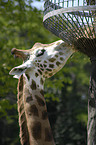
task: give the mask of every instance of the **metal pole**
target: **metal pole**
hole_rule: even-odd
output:
[[[92,66],[91,64],[91,73],[90,80],[89,91],[88,106],[88,120],[87,131],[88,135],[87,140],[87,145],[96,145],[96,57],[94,58],[93,56],[91,59]]]

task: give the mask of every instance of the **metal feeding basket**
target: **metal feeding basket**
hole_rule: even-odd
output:
[[[96,17],[96,0],[45,0],[44,9],[44,15],[43,22],[45,27],[54,34],[66,42],[70,45],[74,45],[75,48],[82,52],[86,54],[90,57],[92,56],[96,56]]]

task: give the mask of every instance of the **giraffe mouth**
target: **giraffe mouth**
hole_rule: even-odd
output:
[[[29,52],[28,54],[27,50],[19,50],[15,48],[14,47],[11,51],[11,54],[14,55],[14,58],[20,58],[24,60],[22,61],[26,61],[29,57]]]

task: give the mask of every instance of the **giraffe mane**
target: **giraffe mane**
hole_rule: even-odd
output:
[[[18,105],[18,109],[19,119],[20,132],[20,136],[21,144],[24,145],[24,144],[29,145],[29,135],[27,126],[27,122],[25,113],[24,108],[24,103],[23,100],[24,100],[23,96],[24,98],[23,93],[23,84],[24,82],[23,75],[19,78],[17,90],[18,92],[17,98],[18,96],[18,103],[17,101]]]

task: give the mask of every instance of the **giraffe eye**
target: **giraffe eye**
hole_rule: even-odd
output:
[[[45,50],[46,49],[41,49],[43,50],[38,50],[36,56],[37,57],[38,57],[44,54]]]

